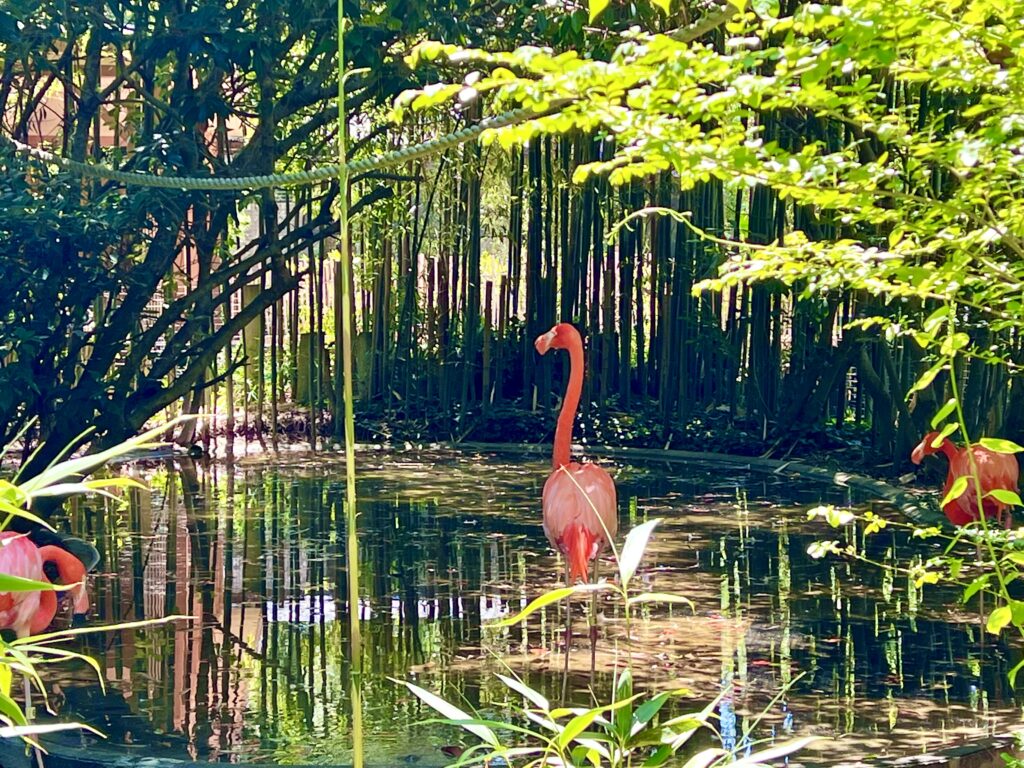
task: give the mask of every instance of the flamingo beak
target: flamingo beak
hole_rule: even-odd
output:
[[[544,355],[551,347],[555,338],[555,331],[552,330],[537,337],[535,341],[535,348],[539,354]]]
[[[927,439],[917,445],[913,450],[911,454],[911,462],[918,466],[924,458]]]
[[[76,614],[86,614],[89,612],[90,602],[84,581],[69,591],[73,599],[73,612]]]

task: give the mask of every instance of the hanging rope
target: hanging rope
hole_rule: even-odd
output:
[[[140,172],[120,171],[101,164],[75,161],[6,137],[0,137],[3,142],[18,152],[76,175],[88,178],[114,181],[127,185],[180,190],[221,191],[247,190],[277,187],[303,186],[340,177],[342,165],[334,164],[304,171],[275,174],[232,177],[202,177],[164,176]],[[481,121],[452,133],[375,157],[370,157],[343,163],[347,174],[383,169],[444,152],[476,139],[485,131],[507,127],[558,112],[572,102],[567,99],[555,103],[549,110],[538,112],[528,109],[517,109]]]

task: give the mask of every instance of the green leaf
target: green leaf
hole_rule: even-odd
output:
[[[993,611],[988,618],[986,625],[986,629],[989,633],[998,634],[1009,624],[1012,618],[1012,612],[1010,606],[1000,606]]]
[[[671,11],[671,0],[651,0],[653,5],[663,11],[665,15],[669,15]]]
[[[805,747],[821,738],[816,736],[811,736],[789,741],[784,743],[749,755],[730,764],[730,768],[749,768],[760,765],[766,765],[776,761]]]
[[[634,736],[640,732],[656,715],[668,700],[670,694],[667,692],[662,692],[640,705],[636,710],[633,716],[632,726],[630,732],[630,736]]]
[[[909,393],[911,393],[922,390],[930,386],[938,374],[948,366],[945,362],[940,362],[922,373],[910,388]]]
[[[625,740],[629,733],[633,716],[632,709],[623,707],[617,710],[614,717],[615,730],[620,740]],[[628,700],[633,694],[633,680],[631,670],[627,667],[620,675],[616,683],[615,694],[616,701]]]
[[[454,721],[471,721],[475,719],[467,713],[440,697],[410,682],[389,678],[394,682],[404,685],[423,702],[447,718]],[[458,722],[459,725],[493,747],[499,747],[499,742],[496,735],[489,727],[468,722]]]
[[[957,477],[949,491],[941,501],[940,506],[944,507],[951,502],[959,498],[968,489],[969,479],[967,476]]]
[[[622,589],[626,589],[642,558],[653,530],[661,521],[661,519],[654,519],[637,526],[629,531],[619,555],[619,566],[620,582]]]
[[[1003,454],[1012,454],[1024,451],[1023,447],[1012,441],[998,438],[981,438],[978,442],[981,446],[993,452]]]
[[[547,698],[524,683],[516,679],[497,673],[497,677],[508,687],[521,695],[540,709],[546,712],[550,709],[550,704]]]
[[[489,626],[497,627],[514,626],[536,611],[572,595],[612,589],[611,585],[602,583],[597,585],[589,584],[578,584],[571,587],[565,587],[548,591],[532,601],[521,611],[513,616],[501,620]]]
[[[747,5],[746,0],[728,0],[728,5],[734,8],[737,14],[741,14],[745,12]]]
[[[934,448],[939,448],[946,438],[947,438],[959,429],[959,423],[954,422],[944,425],[942,429],[932,441],[930,446]]]
[[[47,581],[46,582],[0,573],[0,592],[20,592],[43,591],[64,591],[70,589],[76,585],[55,585]]]
[[[1023,659],[1015,665],[1008,673],[1008,679],[1011,686],[1015,688],[1015,681],[1018,673],[1023,666],[1024,668],[1024,659]]]
[[[644,762],[641,768],[657,768],[665,763],[674,753],[670,744],[661,744]]]
[[[589,20],[592,24],[610,4],[610,0],[588,0],[589,16]]]
[[[939,410],[933,417],[930,423],[933,429],[937,428],[939,424],[943,422],[954,410],[957,402],[955,398],[950,398]]]
[[[977,593],[985,587],[986,587],[991,577],[991,574],[983,574],[972,581],[964,590],[961,600],[962,603],[966,603]]]
[[[1016,492],[1005,489],[995,489],[986,494],[986,497],[991,497],[1004,504],[1012,506],[1024,506],[1019,496]]]
[[[10,724],[20,726],[28,725],[28,721],[18,704],[6,694],[0,693],[0,715],[7,719]]]

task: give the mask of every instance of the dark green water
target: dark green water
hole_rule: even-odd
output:
[[[828,738],[800,761],[837,763],[873,756],[917,753],[999,731],[1020,720],[1021,710],[1004,680],[1015,659],[1007,648],[982,636],[975,610],[945,608],[951,595],[929,586],[923,593],[873,567],[810,559],[807,544],[837,534],[805,519],[806,508],[821,502],[851,502],[840,489],[731,468],[672,464],[627,465],[605,461],[618,482],[622,531],[652,516],[665,519],[639,572],[648,588],[689,596],[697,611],[647,607],[628,645],[620,608],[611,602],[603,606],[595,690],[606,693],[613,664],[632,652],[635,675],[649,688],[688,686],[700,705],[732,685],[721,707],[720,737],[708,733],[707,742],[745,748],[753,740],[817,734]],[[152,495],[137,494],[128,507],[83,505],[73,514],[74,527],[99,541],[105,570],[94,579],[94,623],[185,614],[199,617],[195,623],[121,631],[81,642],[104,668],[105,695],[86,670],[56,672],[54,701],[63,717],[78,717],[108,733],[106,748],[132,754],[231,762],[344,763],[350,756],[342,463],[298,454],[275,464],[200,467],[180,464],[135,470],[152,485]],[[360,456],[360,568],[365,666],[363,693],[366,759],[369,764],[438,766],[446,760],[439,748],[461,741],[456,730],[420,722],[432,714],[387,677],[407,678],[489,716],[508,716],[505,690],[493,676],[508,664],[530,684],[557,699],[562,665],[562,607],[552,607],[525,626],[501,630],[486,625],[557,583],[557,566],[540,527],[540,491],[549,468],[546,460],[505,455],[409,452]],[[888,530],[868,542],[876,560],[928,555],[937,548]],[[577,701],[586,702],[590,659],[581,605],[577,605],[572,685]]]

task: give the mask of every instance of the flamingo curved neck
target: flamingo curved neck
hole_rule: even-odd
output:
[[[54,562],[61,580],[65,584],[72,584],[83,581],[86,574],[84,566],[78,558],[60,547],[50,545],[39,548],[39,553],[43,562]]]
[[[944,454],[951,463],[959,456],[959,451],[953,442],[949,438],[945,438],[940,446],[938,450]]]
[[[573,328],[567,347],[570,359],[570,375],[561,410],[558,419],[554,442],[552,468],[557,469],[570,463],[570,450],[573,426],[582,391],[584,367],[582,341],[578,332]]]

